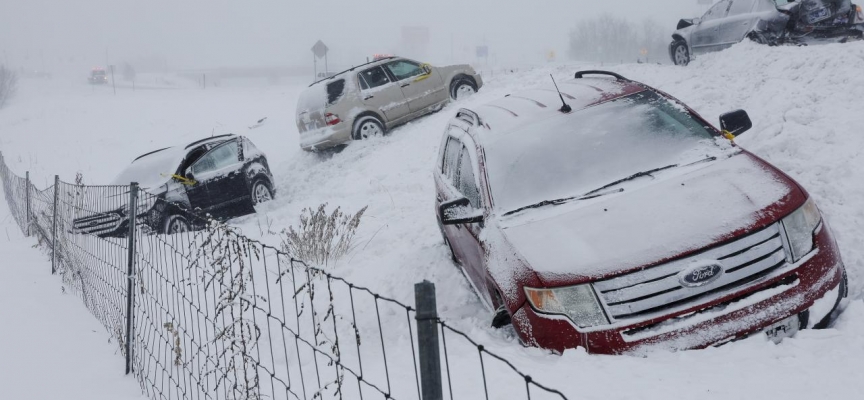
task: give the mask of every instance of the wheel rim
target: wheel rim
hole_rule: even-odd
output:
[[[677,46],[675,52],[675,56],[676,64],[681,65],[686,64],[687,60],[686,48],[682,45],[678,45],[680,46]]]
[[[257,183],[254,189],[253,194],[257,204],[265,202],[272,200],[272,196],[269,190],[265,185],[261,183]]]
[[[169,233],[174,234],[188,232],[189,228],[188,224],[183,220],[179,218],[173,219],[169,228]]]
[[[366,139],[375,136],[379,136],[383,134],[381,127],[377,123],[370,121],[362,123],[360,130],[360,135],[362,139]]]
[[[468,84],[462,84],[456,88],[456,99],[459,100],[475,94],[476,92],[472,86]]]

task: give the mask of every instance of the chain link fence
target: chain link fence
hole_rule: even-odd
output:
[[[132,184],[128,186],[89,186],[59,181],[45,190],[37,190],[26,174],[23,178],[9,170],[0,152],[0,176],[10,212],[20,228],[50,252],[53,272],[61,277],[65,288],[76,294],[109,333],[127,361],[126,372],[133,374],[148,397],[155,399],[494,399],[567,399],[561,392],[540,384],[501,357],[438,317],[433,284],[426,282],[416,285],[416,308],[299,261],[286,252],[245,237],[231,227],[178,208]],[[168,210],[201,229],[163,233],[154,210]]]

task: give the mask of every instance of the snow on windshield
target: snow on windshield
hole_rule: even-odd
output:
[[[175,173],[186,152],[183,147],[173,147],[158,151],[152,154],[144,156],[134,161],[113,180],[112,184],[121,185],[127,185],[133,182],[137,182],[142,189],[154,188],[163,184],[169,180],[171,175]]]
[[[639,172],[676,164],[684,164],[701,160],[718,151],[714,141],[714,135],[688,114],[682,112],[665,99],[653,92],[646,91],[582,110],[570,115],[564,115],[514,131],[488,145],[486,155],[491,189],[497,208],[505,212],[543,201],[580,195]]]

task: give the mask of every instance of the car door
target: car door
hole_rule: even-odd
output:
[[[727,48],[742,41],[755,25],[759,14],[754,13],[754,8],[757,0],[733,0],[727,16],[727,17],[721,20],[720,31],[720,48]]]
[[[242,172],[243,168],[243,159],[236,139],[221,144],[215,147],[188,168],[197,184],[187,189],[187,195],[190,189],[199,191],[194,195],[201,209],[219,219],[228,218],[237,215],[237,205],[250,195]],[[201,191],[200,185],[204,186],[204,192]],[[194,196],[190,195],[190,203]]]
[[[376,66],[362,71],[358,75],[358,80],[360,87],[361,99],[366,106],[379,112],[388,121],[397,121],[408,116],[410,109],[406,100],[400,88],[391,78],[382,66]]]
[[[438,70],[429,66],[424,66],[414,61],[404,59],[400,59],[388,63],[384,65],[398,84],[408,103],[411,113],[419,113],[434,105],[441,103],[448,98],[448,94]]]
[[[443,169],[440,177],[446,186],[439,195],[439,203],[463,197],[468,199],[472,207],[479,209],[483,209],[477,177],[476,166],[472,152],[459,140],[451,136],[448,140],[444,155]],[[443,228],[453,251],[474,288],[485,302],[489,300],[485,266],[484,251],[479,238],[481,233],[482,227],[480,223],[448,225]],[[451,130],[461,129],[452,125]]]
[[[691,49],[694,54],[699,54],[718,50],[720,45],[721,39],[720,29],[722,24],[722,19],[726,17],[732,0],[722,0],[710,8],[700,20],[698,25],[694,29],[691,35]]]

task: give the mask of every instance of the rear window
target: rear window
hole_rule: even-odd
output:
[[[328,105],[333,104],[343,95],[346,83],[344,79],[341,79],[334,82],[327,84],[327,96]]]

